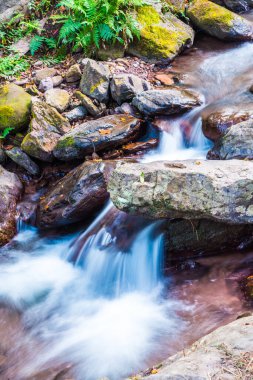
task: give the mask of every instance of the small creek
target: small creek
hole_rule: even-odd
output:
[[[118,380],[147,367],[182,349],[213,329],[232,320],[250,308],[244,299],[238,280],[248,271],[253,269],[253,253],[228,252],[212,257],[198,257],[183,263],[168,259],[164,272],[163,235],[160,222],[151,223],[141,218],[129,217],[115,210],[110,202],[85,231],[50,233],[47,237],[34,227],[21,224],[18,235],[11,243],[0,250],[0,302],[0,355],[7,355],[7,363],[0,376],[2,380],[20,380],[42,369],[62,363],[73,363],[74,378],[82,380],[95,380],[105,377]],[[181,117],[165,118],[161,121],[162,129],[159,148],[144,157],[144,161],[204,158],[210,144],[202,135],[200,113],[207,107],[215,108],[220,104],[249,103],[253,100],[245,90],[250,86],[253,75],[253,44],[225,44],[206,37],[200,36],[195,46],[176,60],[172,69],[184,77],[184,82],[202,93],[205,99],[204,105]]]

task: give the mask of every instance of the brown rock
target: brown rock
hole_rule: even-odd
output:
[[[174,84],[174,80],[169,75],[165,74],[157,74],[155,77],[155,79],[159,80],[163,85],[172,85]]]

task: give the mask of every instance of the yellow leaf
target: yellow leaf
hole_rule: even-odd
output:
[[[156,369],[152,369],[151,374],[157,374],[158,372],[158,370]]]
[[[200,161],[196,161],[195,164],[197,165],[201,165],[201,162]]]
[[[107,135],[111,133],[112,129],[99,129],[99,133],[102,135]]]

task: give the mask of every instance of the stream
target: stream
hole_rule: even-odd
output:
[[[19,232],[12,242],[0,249],[0,355],[7,355],[7,363],[0,376],[2,380],[23,380],[40,370],[62,364],[71,364],[74,378],[80,380],[95,380],[102,379],[119,380],[155,364],[189,345],[212,330],[232,320],[251,308],[244,298],[237,279],[246,271],[253,268],[253,252],[232,251],[209,257],[201,256],[181,263],[173,260],[164,271],[163,233],[161,222],[151,222],[141,218],[128,216],[118,210],[109,202],[85,231],[51,232],[46,235],[34,227],[19,222]],[[203,136],[201,129],[201,113],[207,106],[215,109],[217,105],[248,103],[253,101],[245,92],[253,77],[253,43],[234,44],[221,42],[200,35],[194,47],[176,59],[172,66],[172,70],[183,75],[185,84],[203,94],[205,104],[182,116],[160,118],[160,143],[157,149],[141,159],[146,162],[158,160],[179,160],[205,158],[211,143]],[[188,128],[187,137],[184,128],[187,124]]]

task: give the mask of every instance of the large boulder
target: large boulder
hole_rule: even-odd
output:
[[[131,163],[121,163],[115,170],[110,178],[109,187],[111,198],[116,207],[123,211],[135,214],[140,214],[148,217],[157,218],[205,219],[234,224],[253,224],[253,202],[252,198],[253,184],[253,163],[249,161],[232,160],[228,161],[220,161],[190,160],[179,162],[157,162],[145,164]]]
[[[114,164],[109,162],[86,162],[73,170],[69,173],[55,185],[52,188],[43,198],[40,203],[38,218],[40,227],[45,228],[49,228],[66,225],[86,219],[92,213],[100,208],[109,197],[106,184],[106,178]]]
[[[234,41],[238,41],[253,40],[253,23],[223,7],[212,2],[207,0],[193,0],[189,5],[187,15],[195,26],[209,34],[222,40]]]
[[[132,104],[143,114],[147,116],[164,115],[168,115],[185,112],[190,110],[195,107],[201,104],[201,99],[199,95],[195,92],[190,90],[183,89],[175,86],[171,86],[165,90],[151,90],[143,92],[137,95],[133,100]]]
[[[107,103],[109,100],[110,70],[100,62],[97,62],[91,59],[86,59],[81,62],[84,66],[83,72],[80,84],[80,89],[82,93],[88,96],[93,99],[95,99],[102,103]]]
[[[88,121],[78,126],[60,138],[54,150],[54,156],[61,160],[67,161],[75,159],[83,159],[86,155],[120,146],[136,137],[140,128],[140,121],[137,119],[129,115],[114,115],[112,116],[108,116],[95,120]]]
[[[9,20],[16,14],[25,13],[27,10],[27,6],[29,2],[29,0],[0,0],[0,22],[5,22]]]
[[[113,76],[110,86],[112,98],[116,101],[119,105],[126,101],[132,100],[137,94],[147,90],[151,89],[149,82],[135,75],[131,74],[118,74]]]
[[[234,125],[228,130],[224,136],[217,141],[212,149],[208,153],[208,158],[212,159],[216,159],[227,160],[236,158],[239,159],[253,159],[253,119]]]
[[[16,175],[7,171],[0,165],[0,246],[6,244],[14,235],[16,231],[16,221],[15,217],[16,213],[16,207],[17,201],[21,193],[22,189],[22,185],[20,181]]]
[[[149,4],[138,8],[136,17],[140,27],[140,39],[135,39],[128,48],[128,52],[131,54],[144,59],[148,59],[149,61],[167,63],[174,59],[181,51],[187,47],[189,47],[193,44],[194,36],[194,32],[192,28],[178,19],[171,13],[164,14],[158,9]]]
[[[204,110],[202,114],[202,130],[205,136],[209,139],[213,141],[217,141],[220,137],[224,136],[229,128],[233,125],[253,118],[253,103],[247,103],[249,104],[229,105],[223,105],[215,109],[210,111],[209,106]]]
[[[197,380],[220,379],[226,380],[245,379],[251,379],[252,365],[253,337],[253,315],[238,319],[225,326],[222,326],[196,342],[190,347],[175,355],[170,357],[158,366],[158,370],[154,373],[148,376],[144,374],[137,377],[138,379],[143,380]]]
[[[21,87],[12,83],[10,84],[6,84],[0,87],[0,131],[6,128],[12,128],[16,131],[28,126],[30,120],[31,100],[31,96]]]
[[[53,160],[53,150],[56,146],[57,142],[62,135],[70,130],[70,125],[68,121],[61,115],[60,115],[56,109],[45,103],[40,101],[35,101],[32,106],[32,118],[29,129],[28,133],[23,140],[21,146],[22,150],[31,156],[43,161],[50,162]]]

